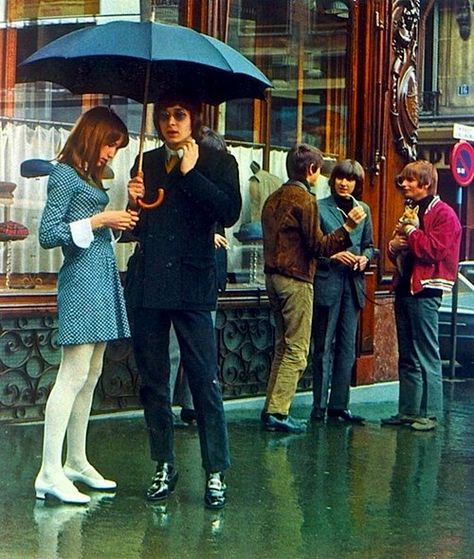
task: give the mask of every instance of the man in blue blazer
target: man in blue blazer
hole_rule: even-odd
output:
[[[348,410],[350,382],[356,355],[356,337],[359,313],[365,302],[365,289],[364,272],[371,258],[375,255],[370,208],[363,202],[357,199],[361,196],[364,177],[363,167],[356,161],[347,159],[336,164],[330,178],[331,196],[318,201],[321,231],[326,235],[341,227],[353,207],[361,206],[368,217],[349,233],[352,244],[348,249],[327,257],[318,257],[315,277],[313,331],[313,387],[314,401],[311,416],[312,420],[324,420],[327,411],[328,417],[354,423],[362,423],[364,418],[353,414]]]
[[[148,501],[164,500],[174,490],[178,476],[175,464],[173,418],[169,385],[169,330],[172,322],[178,339],[183,366],[188,377],[197,417],[203,467],[206,473],[205,503],[208,508],[222,508],[225,502],[224,472],[230,464],[228,439],[218,375],[216,343],[211,313],[216,307],[217,297],[216,261],[214,239],[215,223],[227,228],[237,221],[242,207],[236,159],[228,153],[199,145],[201,126],[198,106],[191,100],[177,97],[163,100],[155,106],[154,122],[165,145],[143,155],[143,177],[137,175],[137,163],[131,171],[133,179],[129,182],[129,206],[135,209],[143,200],[149,209],[142,209],[139,224],[133,232],[139,243],[129,264],[125,291],[131,317],[133,346],[141,380],[140,394],[149,433],[152,460],[156,461],[156,473],[147,492]],[[155,208],[154,202],[159,188],[164,189],[164,201]]]

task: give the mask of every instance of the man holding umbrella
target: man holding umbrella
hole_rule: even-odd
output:
[[[222,507],[226,499],[222,473],[229,464],[229,451],[220,390],[217,379],[216,349],[210,312],[216,304],[214,229],[216,222],[227,228],[237,221],[241,208],[237,164],[232,155],[199,146],[199,109],[196,100],[214,105],[233,99],[264,99],[271,82],[253,63],[227,44],[190,28],[153,22],[114,21],[75,31],[48,43],[19,65],[19,81],[50,81],[61,85],[76,94],[99,93],[130,98],[142,103],[159,102],[155,110],[155,124],[165,143],[162,148],[143,154],[146,108],[143,112],[139,153],[129,188],[129,201],[132,208],[142,207],[140,226],[134,231],[140,243],[129,265],[126,288],[131,320],[135,321],[133,333],[136,356],[142,380],[141,396],[150,433],[151,453],[159,466],[148,496],[152,500],[165,498],[174,488],[177,478],[174,460],[172,417],[168,387],[169,366],[168,345],[170,323],[175,325],[184,366],[188,374],[198,419],[203,465],[207,473],[206,504],[213,508]],[[184,84],[190,89],[180,95]],[[182,157],[176,165],[174,155]],[[167,95],[173,89],[173,99]]]
[[[147,499],[154,501],[164,500],[174,490],[178,477],[175,461],[173,423],[169,385],[169,331],[172,323],[177,335],[184,368],[187,373],[196,411],[203,467],[206,473],[205,503],[208,508],[222,508],[225,504],[224,472],[230,464],[228,438],[218,377],[217,354],[211,311],[215,309],[217,298],[214,234],[216,221],[229,228],[240,216],[241,204],[237,162],[230,154],[200,146],[200,106],[187,95],[161,96],[154,109],[154,123],[165,145],[143,155],[143,173],[138,172],[138,160],[131,172],[133,179],[129,182],[129,204],[133,209],[142,206],[140,221],[134,231],[138,244],[129,264],[125,291],[131,319],[134,350],[141,379],[140,395],[148,428],[152,459],[157,463],[156,473],[147,492]],[[159,189],[163,189],[164,199],[160,205],[153,203]]]

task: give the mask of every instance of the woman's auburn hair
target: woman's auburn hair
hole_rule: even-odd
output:
[[[81,176],[102,189],[102,180],[104,172],[104,165],[99,166],[98,163],[102,147],[120,142],[118,147],[122,148],[128,145],[129,139],[127,128],[121,119],[111,108],[104,106],[96,106],[81,115],[75,124],[65,144],[57,158],[58,161],[72,166]]]

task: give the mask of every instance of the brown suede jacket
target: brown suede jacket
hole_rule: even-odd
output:
[[[343,226],[324,236],[320,228],[318,208],[314,194],[310,193],[304,183],[297,181],[291,181],[284,184],[267,198],[262,211],[262,222],[265,266],[264,271],[268,274],[276,273],[303,281],[313,283],[316,267],[316,256],[329,256],[347,248],[352,245],[349,235]]]

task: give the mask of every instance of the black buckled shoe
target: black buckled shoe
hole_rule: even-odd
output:
[[[196,425],[197,423],[197,415],[195,410],[190,408],[182,408],[180,412],[180,417],[182,422],[188,425]]]
[[[313,407],[310,415],[310,419],[313,421],[324,421],[326,413],[326,409],[325,408]]]
[[[178,473],[172,464],[164,462],[162,466],[158,466],[151,485],[146,492],[147,499],[151,501],[157,501],[166,499],[174,490],[178,479]]]
[[[335,419],[341,419],[346,422],[351,423],[360,424],[364,422],[366,418],[351,413],[350,410],[344,409],[346,410],[336,409],[327,409],[328,418]]]
[[[210,473],[207,478],[205,494],[204,499],[206,507],[210,509],[220,509],[224,507],[226,502],[226,485],[224,482],[224,474],[220,471],[215,473]]]

